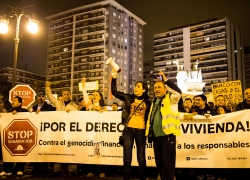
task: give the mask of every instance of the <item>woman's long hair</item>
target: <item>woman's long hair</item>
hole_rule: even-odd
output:
[[[99,101],[99,105],[102,107],[106,106],[105,105],[103,96],[101,92],[99,91],[95,91],[93,92],[98,92],[101,98]]]
[[[142,85],[143,90],[145,90],[145,92],[143,92],[142,96],[138,96],[140,97],[134,95],[137,99],[141,99],[142,100],[143,99],[148,100],[149,99],[148,92],[148,86],[145,82],[141,81],[137,81],[139,82],[136,82],[135,86],[139,83],[143,84]]]

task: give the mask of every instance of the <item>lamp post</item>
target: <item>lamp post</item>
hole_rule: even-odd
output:
[[[22,7],[18,7],[6,6],[11,9],[11,11],[10,18],[16,16],[17,20],[16,25],[16,32],[14,40],[15,46],[14,53],[13,72],[12,83],[12,87],[14,87],[16,83],[16,69],[17,65],[18,49],[18,45],[20,40],[19,38],[19,34],[21,17],[24,16],[28,18],[29,18],[29,31],[32,33],[36,33],[38,30],[38,23],[40,22],[30,18],[29,13],[26,9],[33,5],[28,5],[30,6]],[[0,33],[4,34],[7,33],[9,20],[5,19],[7,18],[4,18],[0,19]]]

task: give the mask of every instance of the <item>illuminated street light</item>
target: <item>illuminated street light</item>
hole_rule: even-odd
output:
[[[29,19],[29,24],[28,29],[30,33],[34,34],[38,32],[38,24],[39,22],[38,21],[33,19]]]
[[[0,33],[2,34],[6,34],[8,31],[8,23],[10,22],[6,21],[8,20],[2,19],[0,21]]]
[[[19,39],[20,21],[22,16],[29,18],[29,31],[32,33],[36,33],[38,30],[38,25],[39,21],[35,20],[30,18],[29,13],[26,9],[33,5],[28,5],[30,6],[22,7],[18,7],[6,6],[11,9],[11,15],[9,16],[10,18],[16,16],[17,20],[16,27],[16,35],[14,39],[15,47],[14,53],[13,72],[12,87],[14,87],[16,83],[16,70],[17,62],[18,50],[18,46],[20,39]],[[9,20],[1,18],[0,21],[0,33],[3,34],[7,33],[8,29]]]

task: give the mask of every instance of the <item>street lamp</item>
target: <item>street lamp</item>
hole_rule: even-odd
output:
[[[16,83],[16,71],[17,63],[18,49],[19,39],[20,21],[22,16],[29,18],[29,31],[32,33],[36,33],[38,30],[38,25],[39,21],[35,20],[30,18],[29,13],[26,9],[33,5],[28,5],[30,6],[22,7],[16,7],[8,6],[11,10],[10,18],[16,16],[17,20],[16,27],[16,35],[14,39],[15,46],[14,53],[13,72],[12,87],[14,87]],[[0,20],[0,33],[4,34],[7,33],[8,29],[9,20],[5,18],[2,17]]]

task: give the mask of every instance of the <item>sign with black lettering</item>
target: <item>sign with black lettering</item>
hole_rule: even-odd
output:
[[[231,107],[231,106],[235,106],[238,104],[243,101],[242,88],[240,79],[236,81],[228,81],[228,82],[212,84],[211,87],[212,87],[212,91],[214,99],[219,95],[223,95],[225,99],[225,105]]]

